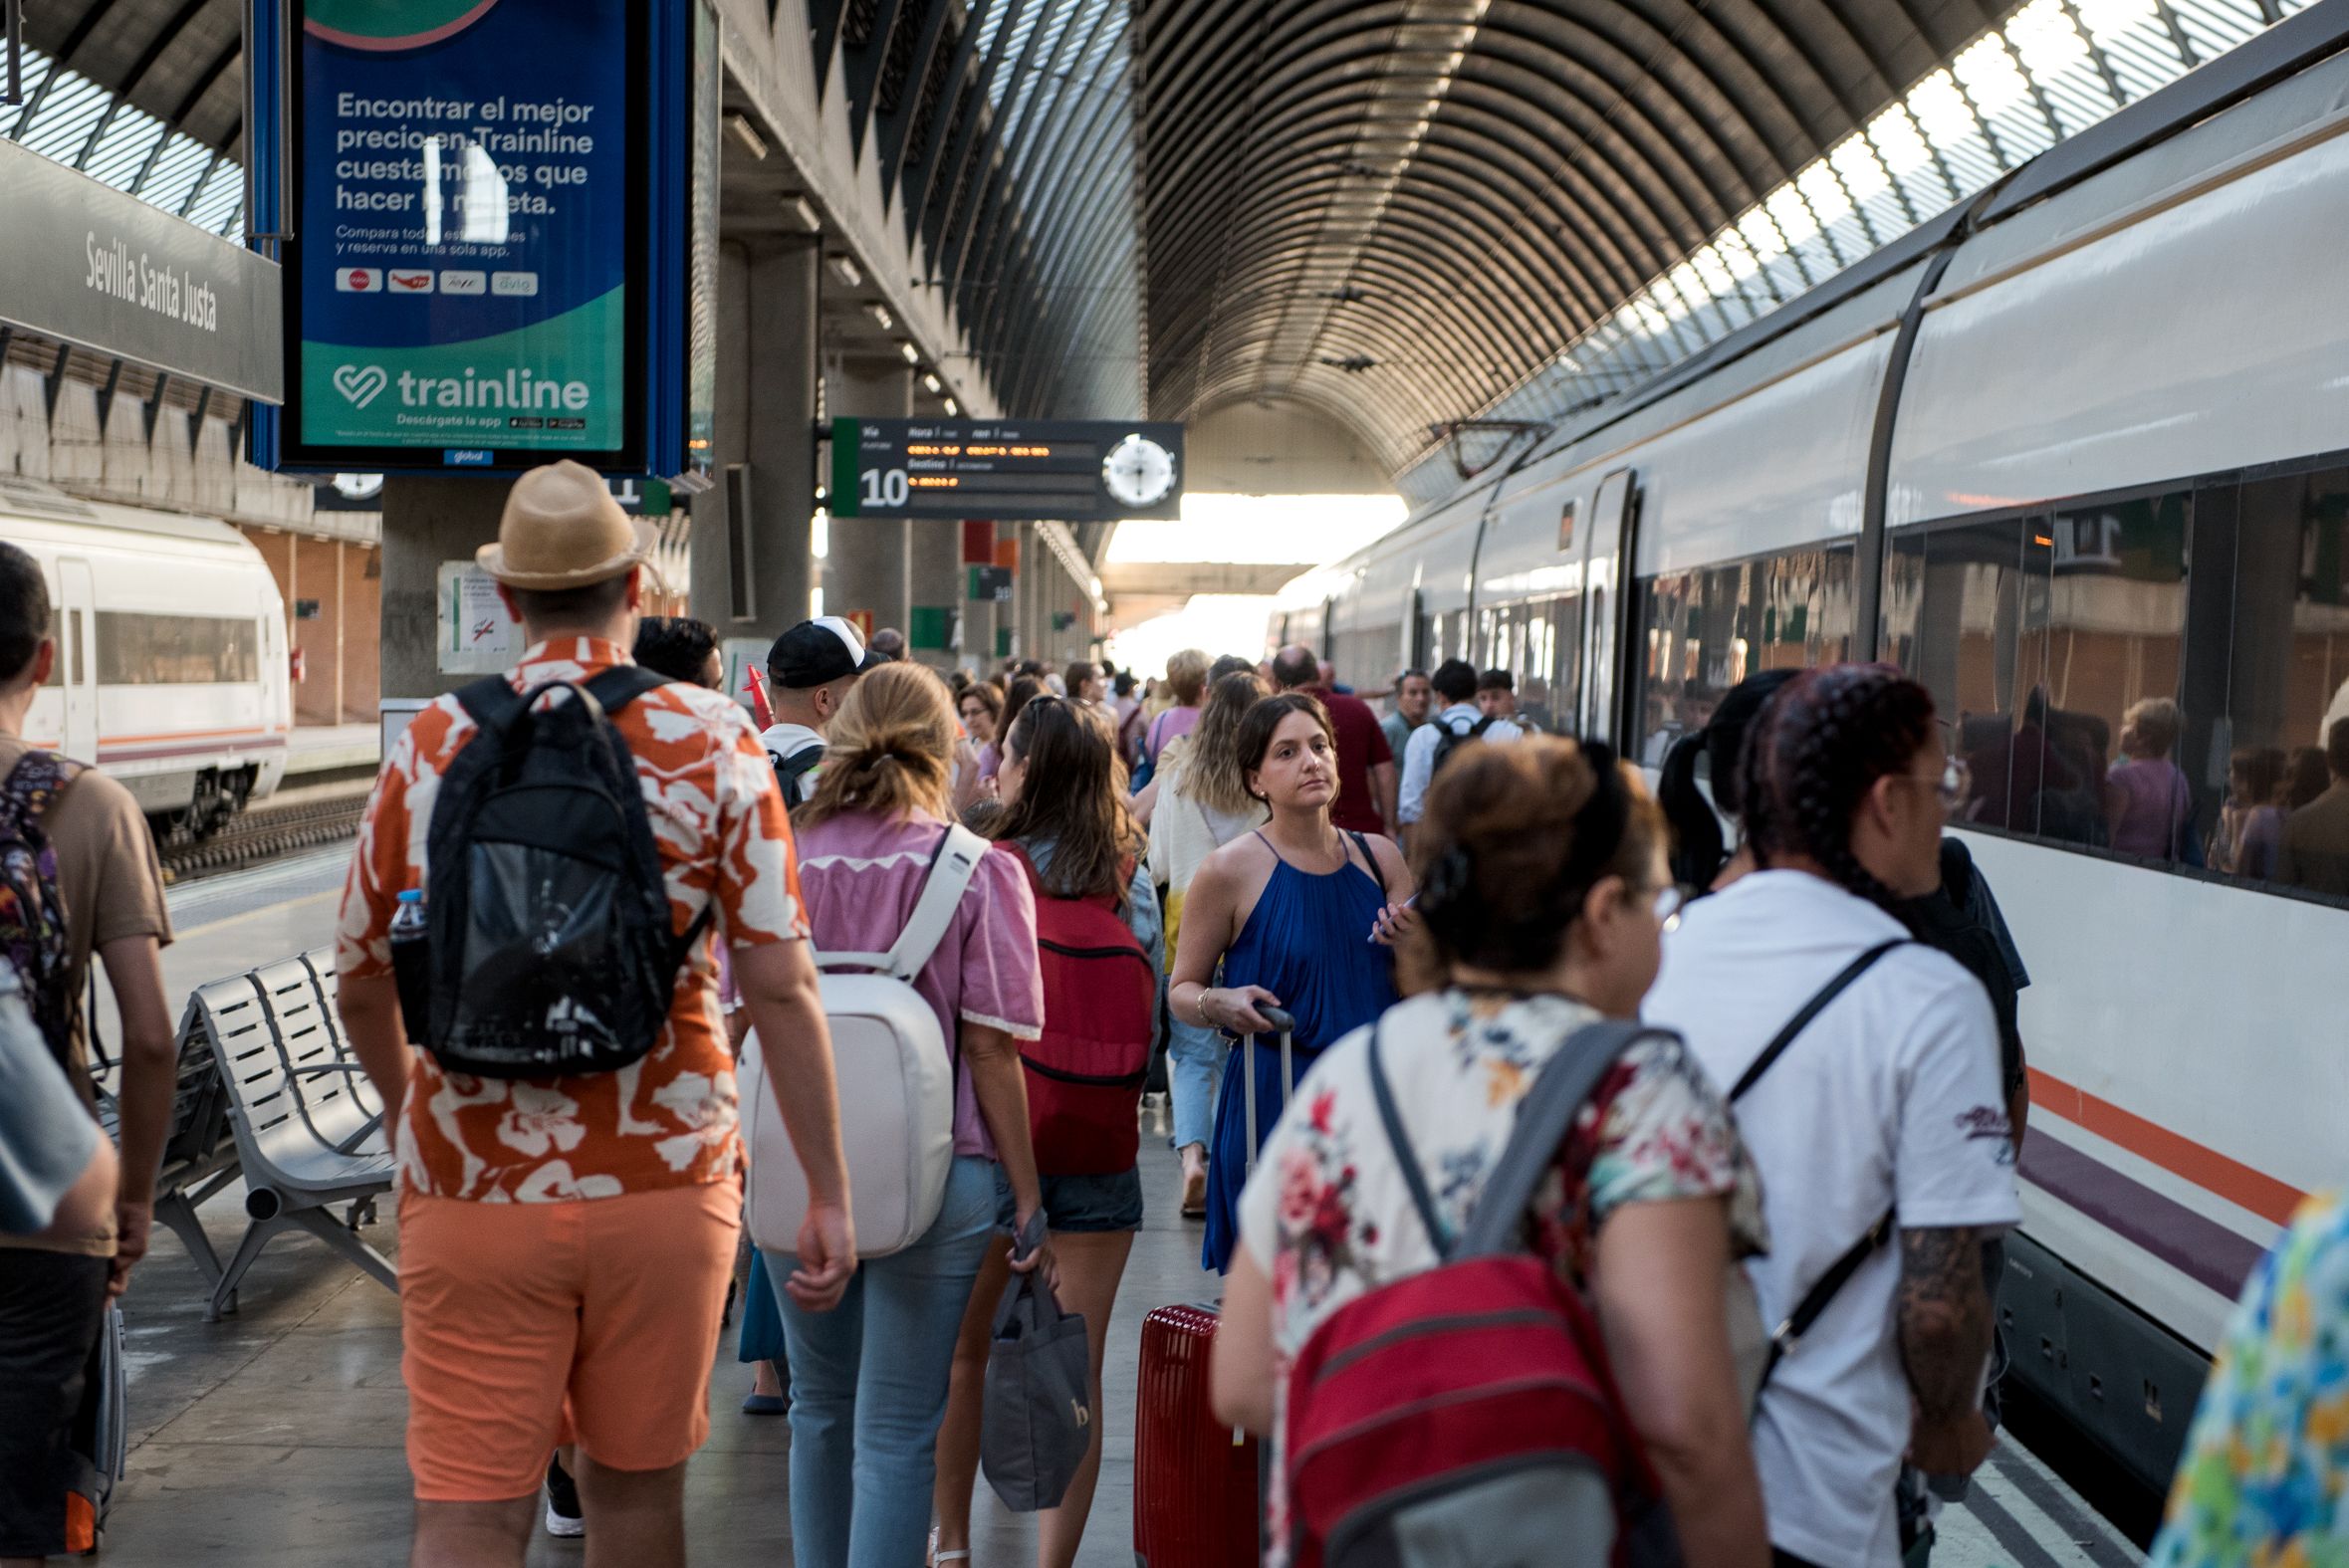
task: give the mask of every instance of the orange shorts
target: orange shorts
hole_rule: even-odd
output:
[[[418,1500],[499,1501],[535,1493],[556,1444],[575,1440],[595,1462],[622,1470],[658,1470],[684,1461],[706,1441],[708,1387],[739,1228],[741,1186],[729,1181],[603,1199],[546,1203],[478,1203],[402,1193],[399,1214],[403,1375],[409,1399],[406,1449]]]

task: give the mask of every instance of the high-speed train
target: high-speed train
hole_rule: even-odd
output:
[[[284,603],[269,568],[254,546],[225,523],[206,518],[86,502],[38,483],[0,475],[0,537],[31,552],[46,572],[60,654],[29,712],[27,739],[81,761],[98,763],[128,787],[144,811],[171,827],[201,834],[278,786],[287,765],[292,708]]]
[[[2349,671],[2349,20],[2326,6],[2299,15],[2043,155],[1982,194],[1661,377],[1540,437],[1360,554],[1299,580],[1274,619],[1273,640],[1317,645],[1363,691],[1452,655],[1511,669],[1533,716],[1650,761],[1751,671],[1852,658],[1893,660],[1929,685],[1973,776],[1958,826],[2002,903],[2033,982],[2021,1000],[2034,1105],[2021,1169],[2026,1217],[1999,1305],[2020,1376],[2150,1485],[2166,1483],[2232,1296],[2303,1195],[2349,1177],[2349,1055],[2327,988],[2349,958],[2349,898],[2282,882],[2219,830],[2232,768],[2307,770]],[[2100,788],[2131,706],[2159,696],[2184,709],[2176,750],[2194,819],[2156,854],[2110,842]]]

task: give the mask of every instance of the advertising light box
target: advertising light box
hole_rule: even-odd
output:
[[[273,454],[282,467],[509,469],[561,455],[606,469],[668,472],[677,458],[663,432],[683,423],[684,150],[688,143],[690,7],[647,0],[300,0],[281,145],[292,161],[285,243],[287,401]]]

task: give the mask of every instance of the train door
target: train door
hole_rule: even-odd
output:
[[[59,664],[65,703],[63,754],[79,761],[96,762],[99,746],[98,680],[94,572],[89,560],[78,558],[60,558]]]
[[[1584,647],[1578,734],[1587,739],[1613,742],[1629,732],[1616,708],[1626,686],[1619,666],[1631,631],[1630,606],[1638,497],[1635,471],[1621,468],[1605,476],[1598,487],[1587,534],[1584,575]]]

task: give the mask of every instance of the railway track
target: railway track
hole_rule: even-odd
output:
[[[175,884],[248,867],[290,852],[331,843],[354,835],[367,797],[361,791],[249,810],[205,839],[182,842],[158,841],[158,855],[168,881]]]

